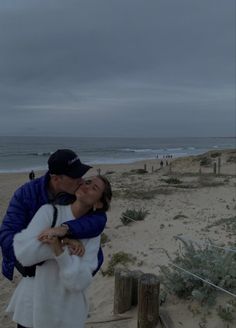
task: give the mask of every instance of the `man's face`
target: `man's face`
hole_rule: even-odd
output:
[[[65,192],[70,194],[74,194],[75,192],[81,184],[82,182],[83,184],[83,179],[81,178],[72,178],[68,176],[64,175],[60,175],[59,178],[57,186],[57,192]]]

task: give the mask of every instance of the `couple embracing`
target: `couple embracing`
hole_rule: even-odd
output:
[[[112,196],[110,182],[103,176],[95,176],[85,180],[81,178],[91,167],[82,163],[76,154],[68,149],[60,149],[50,156],[48,162],[48,172],[43,176],[26,183],[17,190],[11,200],[0,229],[0,245],[2,249],[3,257],[2,272],[9,280],[13,280],[14,266],[23,276],[14,292],[7,309],[18,328],[83,328],[88,312],[88,306],[86,298],[86,289],[91,283],[93,275],[98,271],[103,261],[103,256],[100,244],[100,236],[105,226],[107,219],[105,212],[108,210]]]

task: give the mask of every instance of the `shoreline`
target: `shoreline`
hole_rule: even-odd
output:
[[[150,166],[150,165],[154,165],[159,164],[162,159],[165,163],[166,160],[170,163],[175,161],[184,160],[188,158],[196,158],[199,156],[210,153],[214,152],[216,153],[220,153],[235,152],[236,148],[224,148],[220,149],[218,148],[214,148],[200,153],[181,156],[176,156],[171,158],[166,156],[161,157],[157,158],[151,158],[136,160],[131,160],[127,162],[122,163],[116,162],[118,163],[90,163],[92,167],[93,168],[98,169],[99,167],[106,168],[114,167],[114,169],[118,169],[121,167],[126,168],[130,166],[133,166],[144,165],[145,163]],[[43,174],[47,171],[46,167],[45,169],[39,169],[29,168],[27,169],[23,169],[7,171],[1,171],[0,169],[0,176],[2,175],[15,174],[20,174],[24,175],[29,173],[33,169],[35,173],[39,174]],[[47,162],[47,158],[46,157],[45,162]],[[88,164],[87,162],[84,163]]]

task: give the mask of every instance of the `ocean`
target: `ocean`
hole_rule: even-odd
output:
[[[26,172],[32,170],[45,170],[47,167],[47,160],[51,153],[60,148],[70,148],[79,154],[81,161],[90,164],[102,164],[129,163],[140,160],[150,159],[159,158],[170,155],[174,158],[184,156],[200,154],[213,149],[219,149],[236,148],[236,138],[140,138],[111,138],[59,137],[9,137],[0,136],[0,172]]]

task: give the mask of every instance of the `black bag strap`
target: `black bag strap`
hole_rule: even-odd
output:
[[[53,204],[52,203],[53,209],[53,218],[51,226],[51,228],[55,227],[57,220],[58,215],[58,211],[57,207]]]

